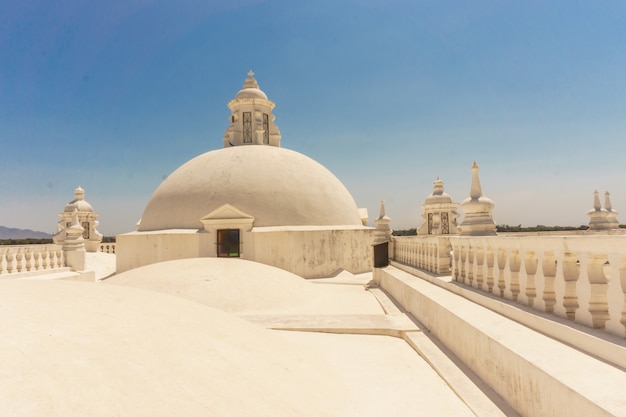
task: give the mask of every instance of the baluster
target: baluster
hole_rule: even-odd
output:
[[[26,271],[30,271],[32,266],[31,263],[32,255],[32,251],[30,248],[25,250],[25,265]]]
[[[521,259],[520,254],[518,249],[512,249],[509,262],[509,266],[511,273],[510,289],[512,294],[512,300],[516,302],[520,291],[519,277],[519,273],[521,266]]]
[[[6,249],[0,249],[0,276],[4,271],[4,266],[6,255]]]
[[[409,240],[407,240],[406,245],[406,263],[409,265],[413,266],[413,242],[412,242]]]
[[[494,255],[493,251],[491,247],[487,247],[486,255],[487,269],[487,275],[486,282],[489,294],[493,292],[494,280],[493,270],[494,264]]]
[[[566,315],[569,320],[575,320],[575,310],[579,307],[576,289],[576,285],[579,275],[579,264],[577,263],[576,254],[569,252],[565,252],[563,259],[563,277],[565,284],[565,290],[563,300],[563,305],[566,311]]]
[[[483,271],[483,267],[485,256],[483,246],[477,248],[475,253],[476,259],[477,270],[476,271],[476,287],[481,290],[483,290],[483,282],[484,282],[483,278],[484,274]]]
[[[542,263],[542,270],[544,277],[544,285],[543,298],[545,305],[545,312],[550,313],[554,313],[554,306],[556,303],[555,284],[555,280],[557,267],[557,263],[555,255],[553,251],[545,251]]]
[[[589,311],[592,316],[592,324],[594,328],[605,328],[605,322],[609,319],[607,296],[608,281],[604,273],[603,268],[609,257],[604,254],[591,254],[587,268],[587,272],[590,286],[590,290]]]
[[[42,253],[41,257],[42,261],[42,268],[43,270],[47,269],[48,265],[49,255],[48,248],[47,246],[42,249]]]
[[[626,339],[626,256],[622,258],[622,264],[619,270],[620,277],[621,287],[623,294],[623,300],[624,300],[621,313],[621,318],[620,322],[624,328],[624,336]]]
[[[6,255],[7,265],[7,270],[8,274],[11,274],[12,273],[14,268],[13,263],[14,257],[13,250],[11,249],[7,249]]]
[[[527,251],[525,258],[525,267],[527,280],[526,281],[526,287],[525,294],[527,297],[529,306],[533,307],[536,294],[536,290],[535,275],[537,270],[538,262],[536,254],[534,251]]]
[[[33,257],[34,270],[39,270],[40,266],[40,261],[41,247],[39,246],[34,250]]]
[[[506,285],[504,277],[504,271],[506,266],[507,258],[507,254],[505,248],[500,248],[498,251],[498,256],[497,256],[499,272],[498,279],[498,286],[500,293],[501,298],[504,296],[504,292]]]
[[[459,254],[459,250],[460,250],[458,245],[453,245],[453,260],[452,258],[453,264],[453,272],[454,280],[458,282],[459,280],[459,260],[460,262]]]
[[[64,261],[64,257],[63,252],[61,247],[58,247],[56,251],[56,255],[57,261],[56,266],[57,268],[61,268],[65,266]]]
[[[461,264],[460,273],[460,282],[466,283],[465,282],[466,276],[466,274],[465,270],[466,266],[465,262],[467,257],[467,251],[465,247],[466,246],[461,246],[460,251]]]
[[[431,241],[429,245],[429,271],[435,273],[437,272],[437,246],[435,242]]]
[[[22,272],[23,267],[22,263],[23,257],[22,248],[18,248],[15,256],[16,262],[16,266],[17,272]]]
[[[468,261],[467,272],[467,278],[469,285],[469,286],[473,286],[474,276],[474,268],[475,250],[474,246],[470,246],[467,252]]]

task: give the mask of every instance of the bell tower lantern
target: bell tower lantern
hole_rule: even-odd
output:
[[[280,147],[280,132],[278,128],[274,123],[275,117],[272,113],[275,103],[269,100],[266,94],[260,89],[252,71],[249,71],[243,87],[227,105],[231,111],[230,124],[226,131],[223,139],[224,147],[247,145],[267,145]]]

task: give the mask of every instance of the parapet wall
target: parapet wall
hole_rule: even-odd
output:
[[[421,236],[394,238],[391,258],[402,264],[441,275],[451,274],[455,281],[551,315],[565,318],[624,338],[626,329],[626,236],[594,233],[579,235],[556,236],[534,235],[475,237],[459,236],[438,237]]]
[[[626,399],[623,395],[623,388],[626,383],[626,373],[622,370],[541,334],[434,284],[391,266],[374,270],[374,280],[404,308],[417,319],[438,339],[523,416],[626,416]]]
[[[306,278],[327,277],[341,270],[346,270],[354,274],[371,271],[372,263],[372,251],[370,243],[374,229],[363,227],[285,227],[271,228],[255,228],[250,231],[243,231],[241,235],[241,258],[262,263],[280,268]],[[145,232],[133,232],[117,236],[116,249],[116,269],[117,273],[149,264],[178,259],[215,256],[216,234],[204,231],[180,229],[176,230]]]

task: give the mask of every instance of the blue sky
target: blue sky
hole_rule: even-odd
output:
[[[419,226],[420,207],[438,175],[444,180],[446,191],[459,203],[469,195],[472,161],[478,160],[484,194],[495,202],[495,223],[573,225],[587,224],[594,189],[610,191],[614,209],[626,213],[626,3],[621,1],[423,1],[419,0],[213,1],[43,1],[7,0],[0,3],[0,225],[54,232],[58,213],[70,199],[77,184],[86,189],[86,198],[100,214],[100,232],[109,235],[132,231],[153,191],[168,174],[194,156],[220,147],[230,114],[226,104],[240,88],[251,68],[261,87],[277,105],[274,111],[282,136],[282,146],[307,154],[330,169],[350,190],[359,206],[368,208],[371,220],[377,216],[379,198],[385,198],[393,229]]]

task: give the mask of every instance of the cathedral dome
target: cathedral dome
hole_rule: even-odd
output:
[[[352,197],[346,188],[329,170],[310,158],[292,150],[271,146],[235,146],[207,152],[185,163],[164,180],[152,196],[146,207],[139,225],[139,231],[174,229],[202,229],[202,217],[227,204],[253,217],[255,227],[276,226],[335,226],[339,225],[360,226],[361,222],[359,211]]]

